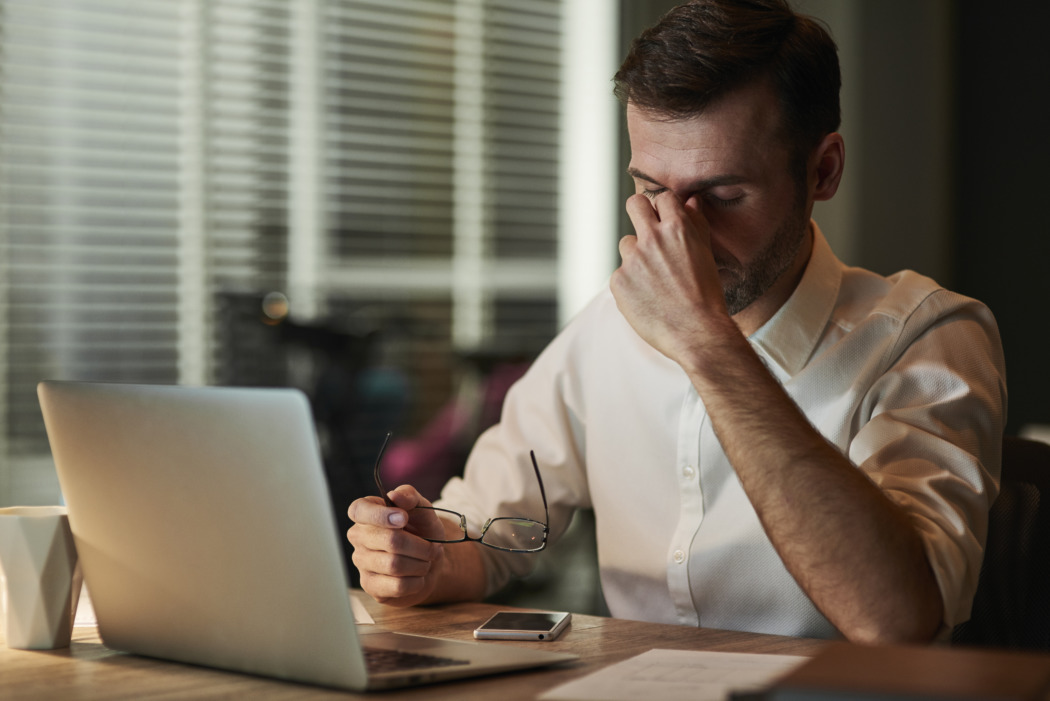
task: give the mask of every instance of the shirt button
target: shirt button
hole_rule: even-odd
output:
[[[683,474],[687,479],[692,479],[696,473],[695,467],[688,465],[683,468]]]
[[[680,564],[684,562],[685,558],[685,553],[681,550],[676,550],[673,554],[673,559],[675,563]]]

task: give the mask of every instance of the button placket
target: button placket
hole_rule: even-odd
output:
[[[678,475],[680,509],[677,525],[667,552],[667,576],[669,595],[675,609],[679,623],[685,625],[699,625],[699,616],[693,599],[689,578],[689,550],[703,517],[703,503],[698,469],[700,448],[699,444],[701,428],[706,420],[706,412],[694,388],[689,384],[679,421],[677,459],[675,470]]]

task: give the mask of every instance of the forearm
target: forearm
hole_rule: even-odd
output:
[[[709,341],[679,358],[705,404],[720,441],[770,539],[791,574],[829,620],[849,639],[869,641],[930,639],[938,629],[942,614],[940,594],[920,537],[909,516],[813,428],[728,318],[707,337]]]

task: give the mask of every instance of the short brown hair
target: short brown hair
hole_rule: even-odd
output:
[[[624,104],[631,103],[643,111],[673,120],[695,116],[728,92],[760,79],[769,79],[780,100],[784,133],[788,147],[796,158],[805,158],[826,134],[836,131],[840,123],[839,93],[841,78],[836,45],[825,28],[815,19],[795,13],[785,0],[692,0],[668,12],[657,24],[637,37],[615,78],[615,94]]]

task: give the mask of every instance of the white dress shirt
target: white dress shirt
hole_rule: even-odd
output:
[[[576,508],[594,508],[601,584],[611,615],[633,619],[796,636],[835,637],[837,632],[794,581],[768,539],[712,429],[705,406],[681,368],[645,343],[626,322],[607,289],[559,334],[507,396],[500,423],[480,437],[462,477],[450,481],[438,505],[464,513],[474,528],[495,516],[543,517],[542,502],[527,452],[535,450],[548,497],[552,538],[564,532]],[[945,628],[967,619],[981,563],[989,507],[997,492],[1006,397],[1003,351],[993,316],[983,304],[938,287],[932,280],[907,270],[888,278],[840,263],[815,225],[813,254],[798,288],[780,310],[748,340],[813,425],[913,517],[922,538],[944,601]],[[490,592],[529,570],[536,555],[506,554],[483,548]]]

